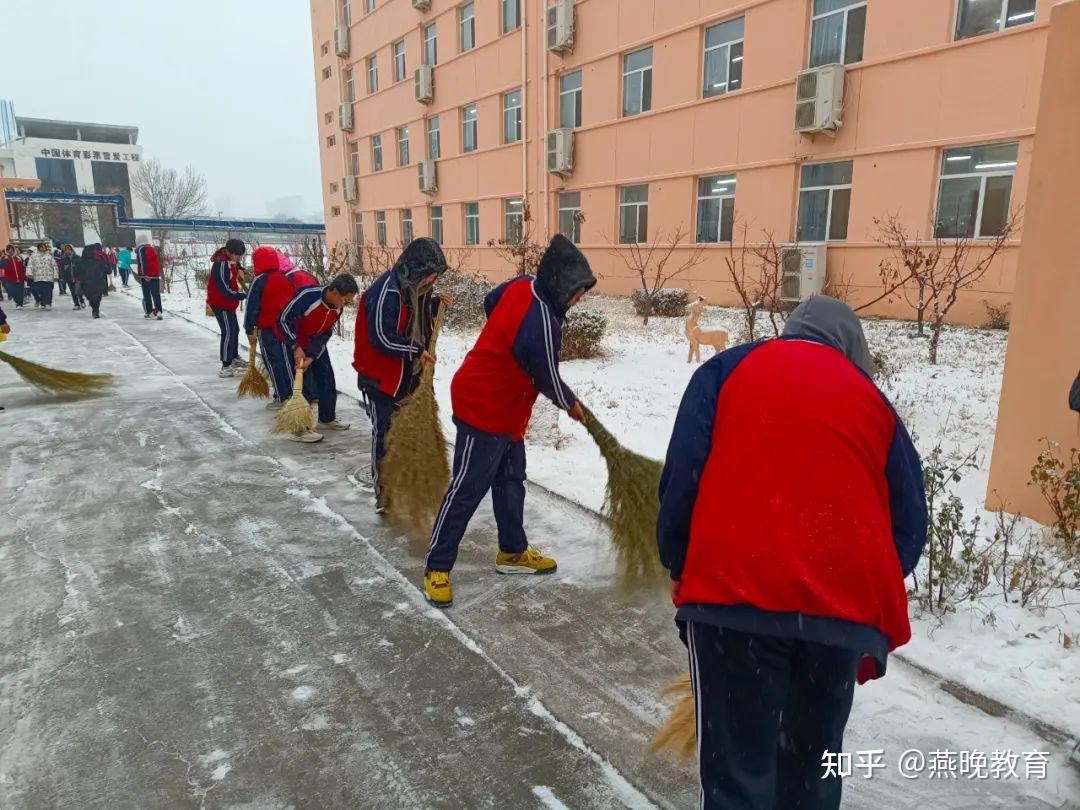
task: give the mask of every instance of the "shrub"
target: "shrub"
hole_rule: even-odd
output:
[[[454,304],[447,313],[445,326],[452,329],[471,329],[482,325],[486,319],[483,307],[484,298],[494,286],[479,273],[466,273],[459,270],[449,270],[442,277],[437,285],[439,290],[452,293],[454,297]]]
[[[1080,555],[1080,451],[1073,447],[1065,458],[1059,445],[1045,440],[1047,446],[1039,455],[1031,473],[1031,483],[1039,488],[1054,517],[1051,529],[1054,538],[1060,542],[1066,555],[1072,557]]]
[[[1001,305],[996,305],[984,300],[983,304],[987,314],[987,318],[983,328],[999,330],[1008,330],[1010,326],[1010,304],[1007,302]]]
[[[597,312],[586,310],[571,310],[566,317],[563,325],[562,336],[563,340],[560,360],[590,359],[599,356],[600,352],[599,346],[608,325],[607,318]]]
[[[210,271],[209,267],[203,266],[197,266],[194,270],[194,276],[197,288],[203,290],[207,288],[209,281]]]
[[[689,300],[689,296],[686,290],[661,288],[647,293],[644,289],[636,289],[632,294],[631,299],[636,313],[643,318],[653,315],[660,317],[686,317]]]

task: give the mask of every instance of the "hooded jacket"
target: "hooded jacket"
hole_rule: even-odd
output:
[[[454,416],[471,428],[495,435],[509,435],[515,442],[523,439],[537,396],[542,393],[563,410],[571,410],[577,399],[558,373],[562,323],[576,292],[594,287],[597,281],[583,254],[565,237],[556,235],[539,263],[537,277],[521,276],[504,283],[489,293],[484,302],[487,321],[475,344],[452,381],[451,391]]]
[[[132,251],[129,248],[125,247],[118,251],[117,256],[118,267],[122,270],[130,270],[133,257]]]
[[[78,262],[78,257],[75,253],[69,254],[61,252],[58,261],[60,277],[67,283],[74,283],[76,276],[76,265]]]
[[[396,399],[405,396],[413,390],[419,377],[419,364],[415,362],[428,345],[440,300],[429,290],[421,294],[418,290],[419,283],[432,274],[441,275],[447,268],[443,251],[433,239],[422,237],[413,240],[403,251],[392,268],[383,274],[363,293],[358,310],[354,333],[354,368],[358,374],[360,384],[373,387]]]
[[[82,294],[90,298],[103,296],[107,289],[110,267],[107,257],[100,243],[95,243],[84,247],[81,260],[76,267],[76,280],[80,283]]]
[[[59,276],[56,262],[51,252],[43,252],[37,251],[31,255],[27,271],[28,275],[32,276],[35,282],[55,282]]]
[[[219,248],[211,258],[212,263],[207,288],[207,303],[211,308],[219,310],[234,311],[238,308],[240,302],[248,296],[239,289],[238,279],[239,265],[231,259],[229,253],[223,248]]]
[[[274,327],[276,317],[265,319],[261,318],[263,293],[270,274],[280,274],[280,254],[274,249],[267,246],[262,246],[255,249],[252,254],[253,272],[253,279],[249,288],[244,318],[244,330],[246,334],[250,334],[258,328],[267,329]]]
[[[701,621],[741,631],[799,639],[852,649],[865,657],[859,680],[884,674],[888,652],[910,640],[905,577],[914,569],[926,540],[927,514],[920,459],[900,419],[862,367],[870,358],[857,316],[843,303],[819,296],[795,309],[783,338],[734,347],[707,361],[692,377],[677,415],[661,482],[657,533],[661,561],[679,583],[675,598],[678,621]]]
[[[4,281],[10,283],[20,283],[26,280],[26,270],[24,262],[19,255],[16,253],[10,256],[4,255],[0,260],[0,267]]]
[[[160,267],[160,261],[158,253],[155,247],[150,244],[144,244],[137,247],[136,251],[139,268],[138,275],[142,278],[159,278],[161,274]]]

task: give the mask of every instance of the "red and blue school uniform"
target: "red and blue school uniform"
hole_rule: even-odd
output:
[[[21,257],[16,253],[9,256],[5,255],[0,259],[0,272],[2,276],[4,289],[15,304],[16,308],[21,308],[24,302],[25,294],[26,268]]]
[[[144,314],[148,316],[159,315],[162,311],[160,286],[161,280],[161,272],[159,255],[155,247],[149,243],[137,247],[138,277],[142,291]]]
[[[584,256],[565,238],[557,235],[541,260],[536,278],[523,276],[510,280],[489,293],[483,304],[488,321],[451,383],[451,397],[457,434],[451,482],[433,526],[426,570],[452,571],[460,542],[476,508],[490,489],[501,551],[514,554],[523,553],[529,545],[523,525],[526,471],[525,434],[537,396],[542,393],[560,408],[568,411],[576,405],[576,398],[559,374],[562,323],[571,301],[579,290],[589,290],[597,283]]]
[[[247,297],[246,293],[240,290],[238,278],[240,271],[239,265],[231,259],[225,248],[220,248],[212,257],[212,263],[207,288],[207,304],[211,309],[218,323],[220,332],[219,355],[223,368],[229,367],[238,356],[238,347],[239,327],[236,311],[240,303]]]
[[[342,310],[331,305],[326,299],[326,287],[302,287],[283,308],[278,319],[277,330],[289,353],[288,361],[290,373],[295,373],[291,354],[297,346],[312,360],[304,374],[304,395],[310,401],[318,400],[319,422],[328,423],[335,421],[337,396],[336,381],[327,346],[334,327],[341,315]]]

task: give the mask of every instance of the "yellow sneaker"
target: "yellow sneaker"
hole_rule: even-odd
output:
[[[445,608],[451,606],[453,601],[452,589],[449,572],[431,570],[425,573],[425,594],[428,602],[437,608]]]
[[[525,551],[519,554],[508,553],[500,551],[496,558],[496,569],[499,573],[510,574],[547,574],[554,573],[557,569],[556,560],[542,555],[535,547],[529,546]]]

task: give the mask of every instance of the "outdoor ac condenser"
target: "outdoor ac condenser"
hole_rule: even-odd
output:
[[[831,64],[799,72],[796,82],[795,120],[795,131],[800,133],[835,132],[842,124],[845,69],[841,64]]]
[[[428,104],[433,101],[433,68],[428,65],[420,65],[415,72],[415,98],[417,102]]]
[[[560,53],[572,51],[574,43],[575,20],[574,15],[574,0],[555,0],[555,2],[546,9],[546,46],[549,51]]]
[[[354,175],[347,175],[343,177],[342,185],[343,197],[346,202],[356,202],[358,198],[358,178]]]
[[[353,108],[351,103],[344,102],[339,105],[338,115],[340,128],[344,131],[352,131],[353,127]]]
[[[798,303],[822,292],[825,284],[827,246],[823,244],[797,244],[780,246],[781,274],[779,300],[785,303]]]
[[[418,161],[418,181],[419,189],[422,193],[431,194],[435,193],[437,189],[436,164],[434,159],[426,158]]]
[[[546,144],[547,156],[547,171],[564,176],[573,172],[573,157],[574,131],[569,128],[561,128],[548,131]]]
[[[413,8],[418,10],[425,11],[429,9],[431,4],[430,0],[412,0],[412,4]]]
[[[349,28],[346,26],[340,26],[335,29],[334,35],[335,49],[336,54],[340,57],[344,57],[348,56],[350,51]]]

